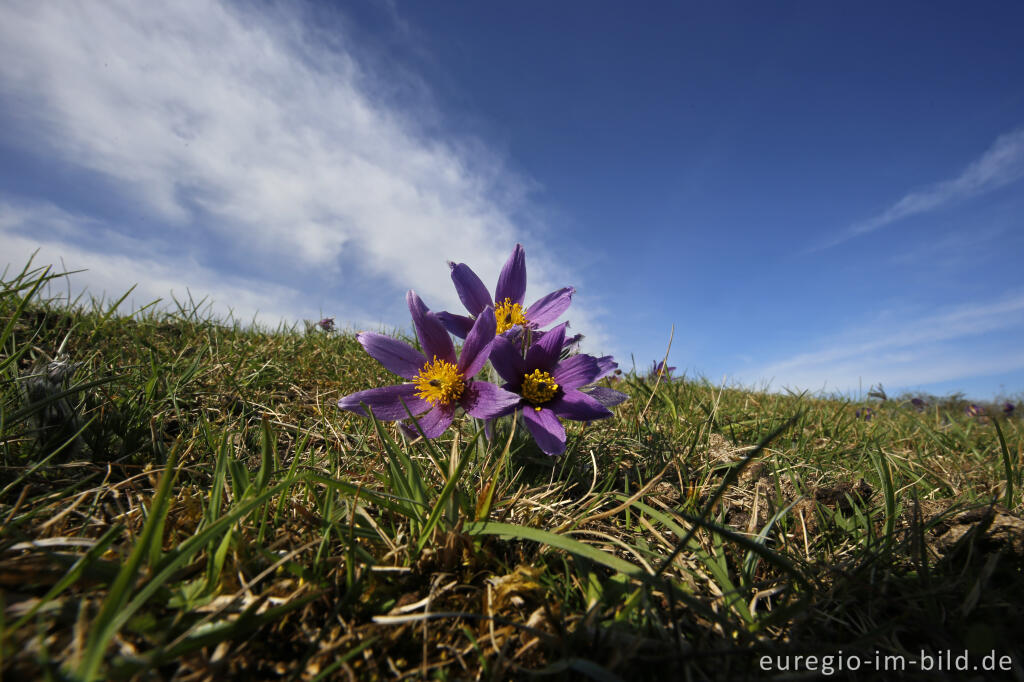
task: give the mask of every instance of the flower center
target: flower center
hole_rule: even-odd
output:
[[[536,406],[546,403],[554,397],[558,390],[559,386],[548,372],[537,369],[530,374],[523,377],[521,390],[521,394],[527,401]]]
[[[426,400],[433,405],[441,404],[448,405],[461,397],[465,387],[464,377],[458,371],[455,365],[435,357],[433,361],[426,364],[418,373],[414,381],[417,391],[417,396]]]
[[[516,325],[525,325],[528,321],[523,312],[521,305],[517,303],[513,303],[509,298],[505,298],[502,302],[497,302],[494,310],[497,324],[496,331],[497,334],[504,333]]]

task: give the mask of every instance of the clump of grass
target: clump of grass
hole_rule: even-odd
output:
[[[694,679],[734,679],[762,675],[761,656],[919,654],[921,649],[1008,654],[1019,668],[1024,620],[1015,605],[1024,586],[1021,499],[1024,443],[1019,415],[970,415],[954,399],[919,409],[907,399],[864,402],[717,388],[705,382],[627,375],[613,385],[633,396],[610,420],[571,427],[565,456],[548,458],[520,433],[501,427],[490,442],[471,421],[430,442],[336,409],[339,396],[392,382],[349,333],[297,328],[261,329],[215,319],[193,301],[120,312],[121,301],[71,301],[49,293],[64,274],[29,266],[0,282],[0,634],[1,667],[9,679],[393,678],[500,679],[545,675],[606,680],[663,678],[666,670]],[[73,368],[43,392],[31,386],[56,361]],[[870,421],[855,413],[871,406]]]

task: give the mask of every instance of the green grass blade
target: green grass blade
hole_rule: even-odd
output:
[[[448,501],[451,497],[470,460],[469,456],[463,456],[460,460],[455,472],[451,475],[436,498],[432,509],[423,526],[417,543],[416,554],[419,554],[430,539],[433,530],[446,507]]]
[[[702,528],[738,546],[745,551],[755,554],[790,576],[795,582],[799,583],[805,587],[810,588],[810,583],[790,560],[780,554],[773,551],[760,542],[751,539],[747,535],[699,516],[680,513],[681,516],[695,527]]]
[[[422,471],[416,462],[410,458],[403,448],[398,445],[384,429],[380,421],[373,416],[370,408],[363,403],[363,408],[369,416],[377,433],[384,446],[388,459],[388,467],[390,483],[402,495],[415,503],[402,511],[420,527],[425,520],[425,513],[430,507],[427,498],[427,493],[424,487]]]
[[[776,438],[788,429],[799,420],[802,414],[798,412],[790,417],[780,426],[763,438],[759,442],[737,465],[730,468],[716,490],[704,505],[701,516],[707,517],[718,501],[728,488],[744,469]],[[695,524],[684,536],[670,555],[666,557],[655,572],[655,576],[660,576],[688,544],[697,526]]]
[[[34,616],[37,611],[47,603],[58,596],[66,589],[79,580],[88,566],[93,562],[99,559],[124,529],[123,524],[116,524],[106,531],[87,552],[76,561],[62,578],[41,598],[37,601],[35,605],[10,627],[11,632],[18,629]]]
[[[236,618],[210,624],[169,649],[158,649],[146,657],[145,662],[132,661],[112,666],[111,675],[119,677],[137,674],[148,668],[153,668],[170,662],[199,649],[212,646],[248,635],[266,625],[277,621],[286,615],[306,605],[321,596],[318,592],[302,596],[291,601],[268,609],[262,613],[255,613],[262,601],[258,601],[240,613]]]
[[[470,535],[487,535],[531,541],[550,546],[580,556],[629,576],[640,576],[645,573],[640,567],[593,546],[583,543],[572,538],[540,529],[491,521],[465,523],[463,530]]]
[[[999,443],[1005,473],[1006,487],[1004,494],[1004,505],[1009,509],[1013,509],[1014,489],[1014,480],[1013,463],[998,419],[993,419],[993,423],[995,427]]]
[[[512,443],[516,430],[519,412],[513,412],[509,435],[501,454],[486,478],[487,483],[483,497],[478,500],[475,516],[475,521],[484,521],[489,517],[492,509],[494,496],[497,487],[500,474],[504,467],[510,452]]]
[[[212,525],[184,542],[176,549],[166,553],[160,565],[154,568],[153,576],[139,589],[137,593],[112,616],[108,619],[102,632],[106,643],[132,617],[173,574],[187,562],[195,557],[198,553],[217,533],[222,532],[258,507],[289,486],[293,485],[298,481],[286,479],[259,496],[248,500],[220,518]],[[99,658],[93,665],[98,670],[106,644],[99,651]],[[82,679],[96,679],[92,676],[82,675]]]
[[[255,484],[257,493],[262,493],[266,486],[270,476],[274,468],[274,456],[276,449],[276,439],[268,419],[264,416],[261,420],[261,462],[260,467],[257,473]]]
[[[876,445],[872,453],[872,460],[880,481],[883,491],[885,503],[885,542],[887,547],[892,547],[895,541],[894,534],[896,519],[896,510],[895,491],[891,468],[889,464],[888,459],[880,447]]]
[[[114,314],[120,306],[137,287],[137,284],[133,284],[118,300],[111,304],[106,312],[96,324],[93,334],[97,334]]]
[[[159,543],[161,538],[156,536],[168,511],[168,501],[173,481],[177,472],[176,467],[178,447],[172,449],[171,456],[162,474],[141,534],[127,560],[109,590],[100,612],[92,624],[82,664],[76,672],[77,677],[86,680],[97,679],[107,646],[119,627],[119,617],[125,613],[124,607],[130,596],[130,590],[143,559],[150,551],[150,547],[154,542]]]
[[[8,417],[8,422],[12,424],[17,423],[26,419],[46,406],[64,398],[111,382],[116,380],[121,377],[115,376],[110,376],[74,385],[58,393],[52,394],[41,400],[32,403],[20,409]]]
[[[18,320],[24,312],[29,303],[43,285],[46,282],[57,276],[49,276],[50,267],[46,267],[41,276],[36,279],[31,285],[30,291],[21,300],[8,321],[0,335],[0,349],[5,348],[8,340],[13,333],[16,324]],[[0,362],[0,371],[14,360],[12,353],[12,356]],[[26,344],[22,350],[27,350],[29,344]]]
[[[21,483],[37,471],[42,468],[53,458],[74,442],[99,416],[96,415],[83,425],[80,429],[52,452],[42,459],[34,464],[9,484],[0,491],[0,500],[10,491],[19,488]]]

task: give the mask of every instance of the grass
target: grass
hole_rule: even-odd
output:
[[[983,416],[970,416],[957,395],[916,407],[907,400],[850,400],[750,392],[694,381],[624,375],[613,384],[633,396],[607,421],[571,426],[567,454],[549,459],[506,423],[489,442],[472,419],[430,442],[336,409],[340,395],[395,381],[362,351],[352,335],[309,328],[258,329],[212,318],[191,299],[167,311],[150,306],[126,315],[119,301],[72,301],[58,294],[65,274],[29,266],[0,282],[0,655],[5,679],[662,679],[722,680],[775,676],[798,655],[918,660],[921,652],[1008,656],[1018,677],[1022,669],[1024,535],[1021,420],[989,404]],[[913,677],[917,667],[893,659],[888,678]],[[932,669],[927,679],[964,677]]]

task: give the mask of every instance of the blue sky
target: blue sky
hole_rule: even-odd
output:
[[[890,391],[964,392],[981,399],[1024,391],[1024,49],[1019,38],[1024,6],[1018,3],[613,3],[311,2],[42,3],[13,1],[0,5],[0,265],[22,266],[37,248],[37,261],[88,269],[72,281],[95,295],[118,296],[135,283],[135,306],[163,297],[209,296],[216,312],[267,323],[331,315],[352,328],[406,327],[403,292],[414,287],[432,308],[461,311],[444,262],[465,261],[491,286],[514,243],[524,243],[529,271],[528,300],[568,284],[579,290],[567,317],[593,352],[613,352],[626,369],[662,357],[674,324],[670,364],[719,384],[854,393],[880,382]]]

